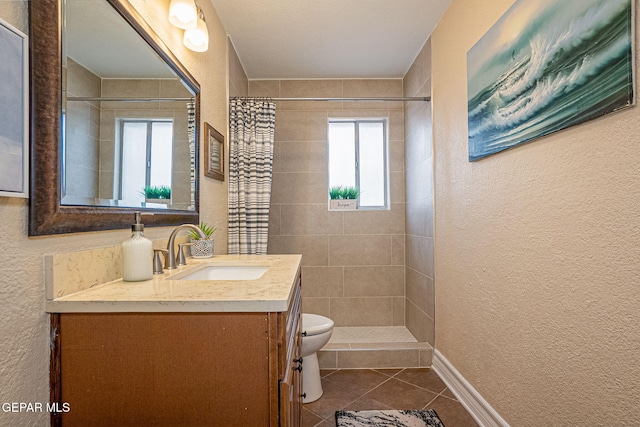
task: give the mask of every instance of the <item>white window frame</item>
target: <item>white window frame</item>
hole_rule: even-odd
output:
[[[145,185],[149,185],[150,180],[152,132],[151,131],[153,123],[170,123],[174,126],[174,120],[170,118],[121,118],[116,118],[116,140],[117,148],[115,151],[116,156],[115,163],[117,169],[114,175],[114,192],[117,199],[121,199],[122,195],[122,167],[124,144],[123,138],[124,130],[125,123],[145,123],[147,127],[146,154]],[[170,185],[171,189],[174,186]]]
[[[383,135],[384,189],[384,205],[376,206],[361,206],[359,197],[356,205],[358,210],[390,210],[390,204],[389,164],[389,148],[388,125],[388,118],[383,118],[329,118],[327,127],[328,171],[328,175],[327,188],[330,189],[330,176],[331,168],[329,155],[331,143],[329,139],[330,132],[329,128],[332,123],[354,123],[355,133],[355,165],[354,167],[356,188],[360,188],[359,157],[359,123],[380,123],[383,127]]]

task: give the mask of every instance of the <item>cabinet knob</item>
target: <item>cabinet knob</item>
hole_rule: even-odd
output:
[[[301,396],[303,399],[306,398],[306,393],[302,393],[304,394],[301,394]]]
[[[303,363],[303,359],[301,356],[300,358],[294,359],[294,362],[301,364]]]
[[[300,365],[298,365],[294,367],[293,370],[296,371],[301,372],[302,370],[302,366]]]

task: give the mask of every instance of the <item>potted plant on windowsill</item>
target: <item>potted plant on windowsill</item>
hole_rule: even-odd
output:
[[[212,237],[213,233],[216,231],[217,227],[212,227],[202,221],[199,226],[200,230],[205,234],[206,238],[202,238],[192,229],[189,234],[192,245],[190,247],[192,257],[197,258],[209,258],[214,256],[214,240]]]
[[[349,186],[345,187],[341,186],[334,186],[329,190],[330,204],[330,210],[353,210],[357,209],[357,201],[359,194],[359,190],[357,187]]]
[[[145,198],[145,202],[150,203],[167,204],[171,204],[171,188],[167,186],[147,186],[140,192]]]

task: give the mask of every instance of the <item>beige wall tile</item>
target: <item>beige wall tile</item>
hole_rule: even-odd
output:
[[[158,97],[160,94],[160,80],[148,79],[102,79],[102,97]]]
[[[393,298],[389,297],[356,297],[348,298],[331,298],[330,305],[330,318],[334,320],[336,326],[393,326]]]
[[[280,80],[249,80],[249,96],[256,97],[280,97]]]
[[[269,216],[269,228],[268,235],[273,236],[280,235],[281,225],[281,205],[272,203],[270,207]]]
[[[339,234],[343,234],[343,212],[337,211],[329,211],[326,203],[318,204],[308,204],[283,204],[281,211],[281,229],[280,231],[282,235],[316,235]]]
[[[320,351],[317,353],[318,361],[320,369],[337,369],[337,357],[338,351]]]
[[[404,203],[405,199],[405,172],[390,172],[389,177],[390,197],[391,203]]]
[[[402,79],[348,79],[343,81],[343,91],[344,97],[401,97],[403,92],[402,85]],[[403,109],[403,102],[344,102],[344,109],[369,109],[374,108]]]
[[[393,203],[390,210],[359,210],[352,212],[344,212],[344,235],[359,234],[403,234],[405,227],[405,208],[404,204],[398,203]]]
[[[312,297],[340,297],[344,296],[344,278],[343,267],[302,267],[302,290],[303,298]]]
[[[390,265],[391,261],[391,237],[383,235],[381,236],[372,236],[354,235],[352,236],[329,236],[330,261],[330,265],[349,265],[353,266],[362,265]]]
[[[374,343],[350,343],[350,349],[355,350],[362,350],[366,349],[375,350],[408,350],[406,349],[417,350],[425,349],[431,346],[426,343],[420,342],[378,342]]]
[[[286,173],[274,172],[273,174],[271,202],[274,203],[327,203],[328,197],[328,173]]]
[[[433,348],[432,348],[424,350],[420,350],[420,362],[419,366],[422,367],[430,367],[432,366],[433,356]]]
[[[310,313],[322,315],[330,318],[330,299],[321,297],[304,297],[302,301],[302,311],[306,313]]]
[[[405,326],[405,311],[406,299],[403,295],[403,297],[393,297],[393,326]]]
[[[315,141],[288,141],[278,142],[279,150],[279,171],[286,172],[328,172],[328,145],[326,141]]]
[[[344,297],[381,296],[404,296],[404,268],[400,266],[391,267],[387,266],[371,266],[367,267],[344,267]]]
[[[431,102],[406,102],[405,107],[405,176],[406,224],[406,288],[407,298],[405,308],[406,325],[419,340],[426,340],[433,343],[434,327],[433,317],[434,309],[433,286],[433,198],[432,127],[431,123],[432,107]],[[431,96],[431,43],[428,39],[404,79],[404,92],[406,96]],[[429,361],[431,356],[425,354],[425,358]]]
[[[286,98],[290,97],[293,98],[304,97],[302,98],[312,97],[333,98],[342,96],[342,80],[321,79],[323,80],[281,80],[280,85],[280,96]]]
[[[398,265],[405,266],[405,242],[406,240],[405,235],[392,235],[392,265]]]
[[[280,96],[286,98],[338,98],[342,96],[342,80],[282,80],[280,88]],[[281,109],[288,110],[338,110],[342,109],[342,102],[296,101],[288,101],[280,103]]]
[[[407,252],[406,257],[406,266],[420,273],[429,277],[433,277],[434,258],[433,257],[433,239],[423,237],[407,235],[406,238],[406,248]]]
[[[114,199],[114,184],[113,186],[114,179],[114,175],[113,170],[109,171],[100,171],[99,176],[99,197],[105,199]]]
[[[232,42],[228,38],[227,44],[228,48],[229,74],[230,91],[228,96],[233,97],[237,97],[248,96],[248,91],[249,83],[243,67],[238,57]]]
[[[419,167],[410,168],[406,170],[406,192],[407,190],[406,199],[408,202],[420,200],[426,200],[431,203],[433,203],[433,166],[431,161],[428,160],[421,163]]]
[[[433,287],[433,279],[430,278],[410,268],[406,268],[406,294],[407,300],[411,302],[419,309],[425,313],[431,311],[428,307],[429,303],[434,302],[428,297],[429,289]],[[432,282],[430,287],[428,282]]]
[[[281,110],[276,112],[275,137],[276,141],[320,141],[325,142],[327,139],[328,116],[326,111],[285,111]]]
[[[273,254],[302,254],[302,266],[328,266],[328,236],[270,236],[268,243],[268,253]]]
[[[389,126],[388,133],[389,131],[389,140],[399,141],[404,140],[404,109],[391,109],[388,110]]]
[[[406,233],[410,235],[425,237],[433,237],[433,200],[422,199],[418,200],[407,201],[406,206]]]
[[[414,102],[409,104],[405,112],[406,133],[405,136],[407,146],[405,150],[407,155],[405,160],[407,169],[419,165],[426,160],[432,158],[432,121],[431,111],[428,103],[422,103]]]
[[[406,308],[406,327],[414,336],[419,341],[429,342],[432,346],[434,343],[434,324],[433,319],[429,318],[426,314],[418,309],[411,301],[407,301]]]
[[[99,77],[71,59],[72,58],[67,58],[67,86],[68,96],[99,97],[101,92],[101,80]]]
[[[189,97],[193,96],[189,90],[184,86],[180,80],[164,79],[159,79],[159,97],[167,97],[171,98],[176,97]],[[184,102],[180,101],[179,104],[184,106]]]
[[[419,366],[419,354],[420,350],[386,350],[368,351],[364,350],[360,351],[357,350],[353,351],[342,351],[338,353],[337,369],[355,369],[364,367],[371,368],[391,368],[414,367]]]
[[[431,39],[429,38],[425,43],[417,57],[404,78],[404,90],[405,96],[430,96],[430,89],[426,94],[423,89],[426,81],[430,80],[431,74]]]
[[[389,172],[404,172],[404,141],[400,140],[388,140],[388,152]]]

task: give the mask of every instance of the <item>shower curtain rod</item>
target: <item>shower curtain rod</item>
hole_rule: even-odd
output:
[[[163,102],[186,101],[193,101],[195,98],[138,98],[126,97],[122,98],[114,97],[67,97],[67,101],[97,101],[120,102]]]
[[[267,99],[273,101],[317,101],[340,102],[368,102],[401,101],[425,101],[430,102],[432,97],[364,97],[342,98],[279,98],[275,97],[271,98],[267,97],[254,97],[257,99]],[[231,99],[250,99],[253,97],[234,97]]]

